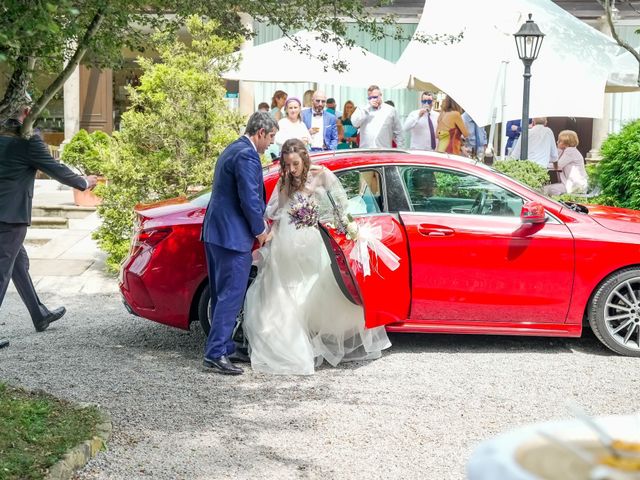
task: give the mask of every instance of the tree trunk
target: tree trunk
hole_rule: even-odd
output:
[[[4,97],[0,103],[0,124],[18,113],[19,108],[23,106],[26,95],[31,82],[35,60],[31,57],[27,58],[19,58],[17,63],[18,65],[14,70],[8,86],[5,93]]]

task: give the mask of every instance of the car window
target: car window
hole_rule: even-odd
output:
[[[353,214],[378,213],[382,211],[383,202],[382,197],[382,184],[380,172],[375,169],[364,169],[352,169],[340,172],[336,172],[336,174],[346,192],[348,200],[347,212]]]
[[[470,174],[426,167],[404,167],[400,174],[408,193],[412,210],[418,212],[505,216],[519,216],[522,208],[523,202],[522,198],[493,183]]]

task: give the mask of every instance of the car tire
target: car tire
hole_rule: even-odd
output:
[[[208,336],[210,331],[211,326],[209,316],[210,294],[210,287],[207,281],[200,295],[197,309],[199,322],[205,335]],[[242,322],[244,315],[244,308],[242,308],[239,313],[237,323],[234,329],[233,336],[234,341],[240,344],[245,344],[245,340],[242,328]],[[248,283],[247,288],[253,283],[257,274],[257,267],[252,266]]]
[[[597,289],[590,302],[588,309],[588,317],[591,328],[595,335],[603,344],[616,353],[626,356],[640,357],[640,268],[633,267],[621,270],[608,277]]]

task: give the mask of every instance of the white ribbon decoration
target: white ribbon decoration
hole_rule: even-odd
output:
[[[391,270],[396,270],[400,264],[400,257],[397,255],[382,242],[382,230],[380,226],[373,226],[367,223],[359,225],[357,238],[349,256],[350,260],[356,262],[361,268],[365,277],[371,275],[370,257],[369,248],[373,251],[377,258]]]

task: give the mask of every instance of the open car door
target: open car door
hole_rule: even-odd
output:
[[[328,225],[320,225],[321,234],[331,259],[334,276],[341,290],[350,301],[363,307],[366,327],[371,328],[406,320],[409,316],[410,300],[410,269],[406,235],[402,226],[392,215],[386,214],[354,217],[359,230],[359,237],[355,242]],[[358,248],[358,242],[362,242],[363,232],[367,232],[366,238],[373,236],[398,257],[398,263],[389,266],[375,250],[380,249],[372,245],[368,247],[370,271],[366,274],[366,267],[353,258],[352,251]]]

